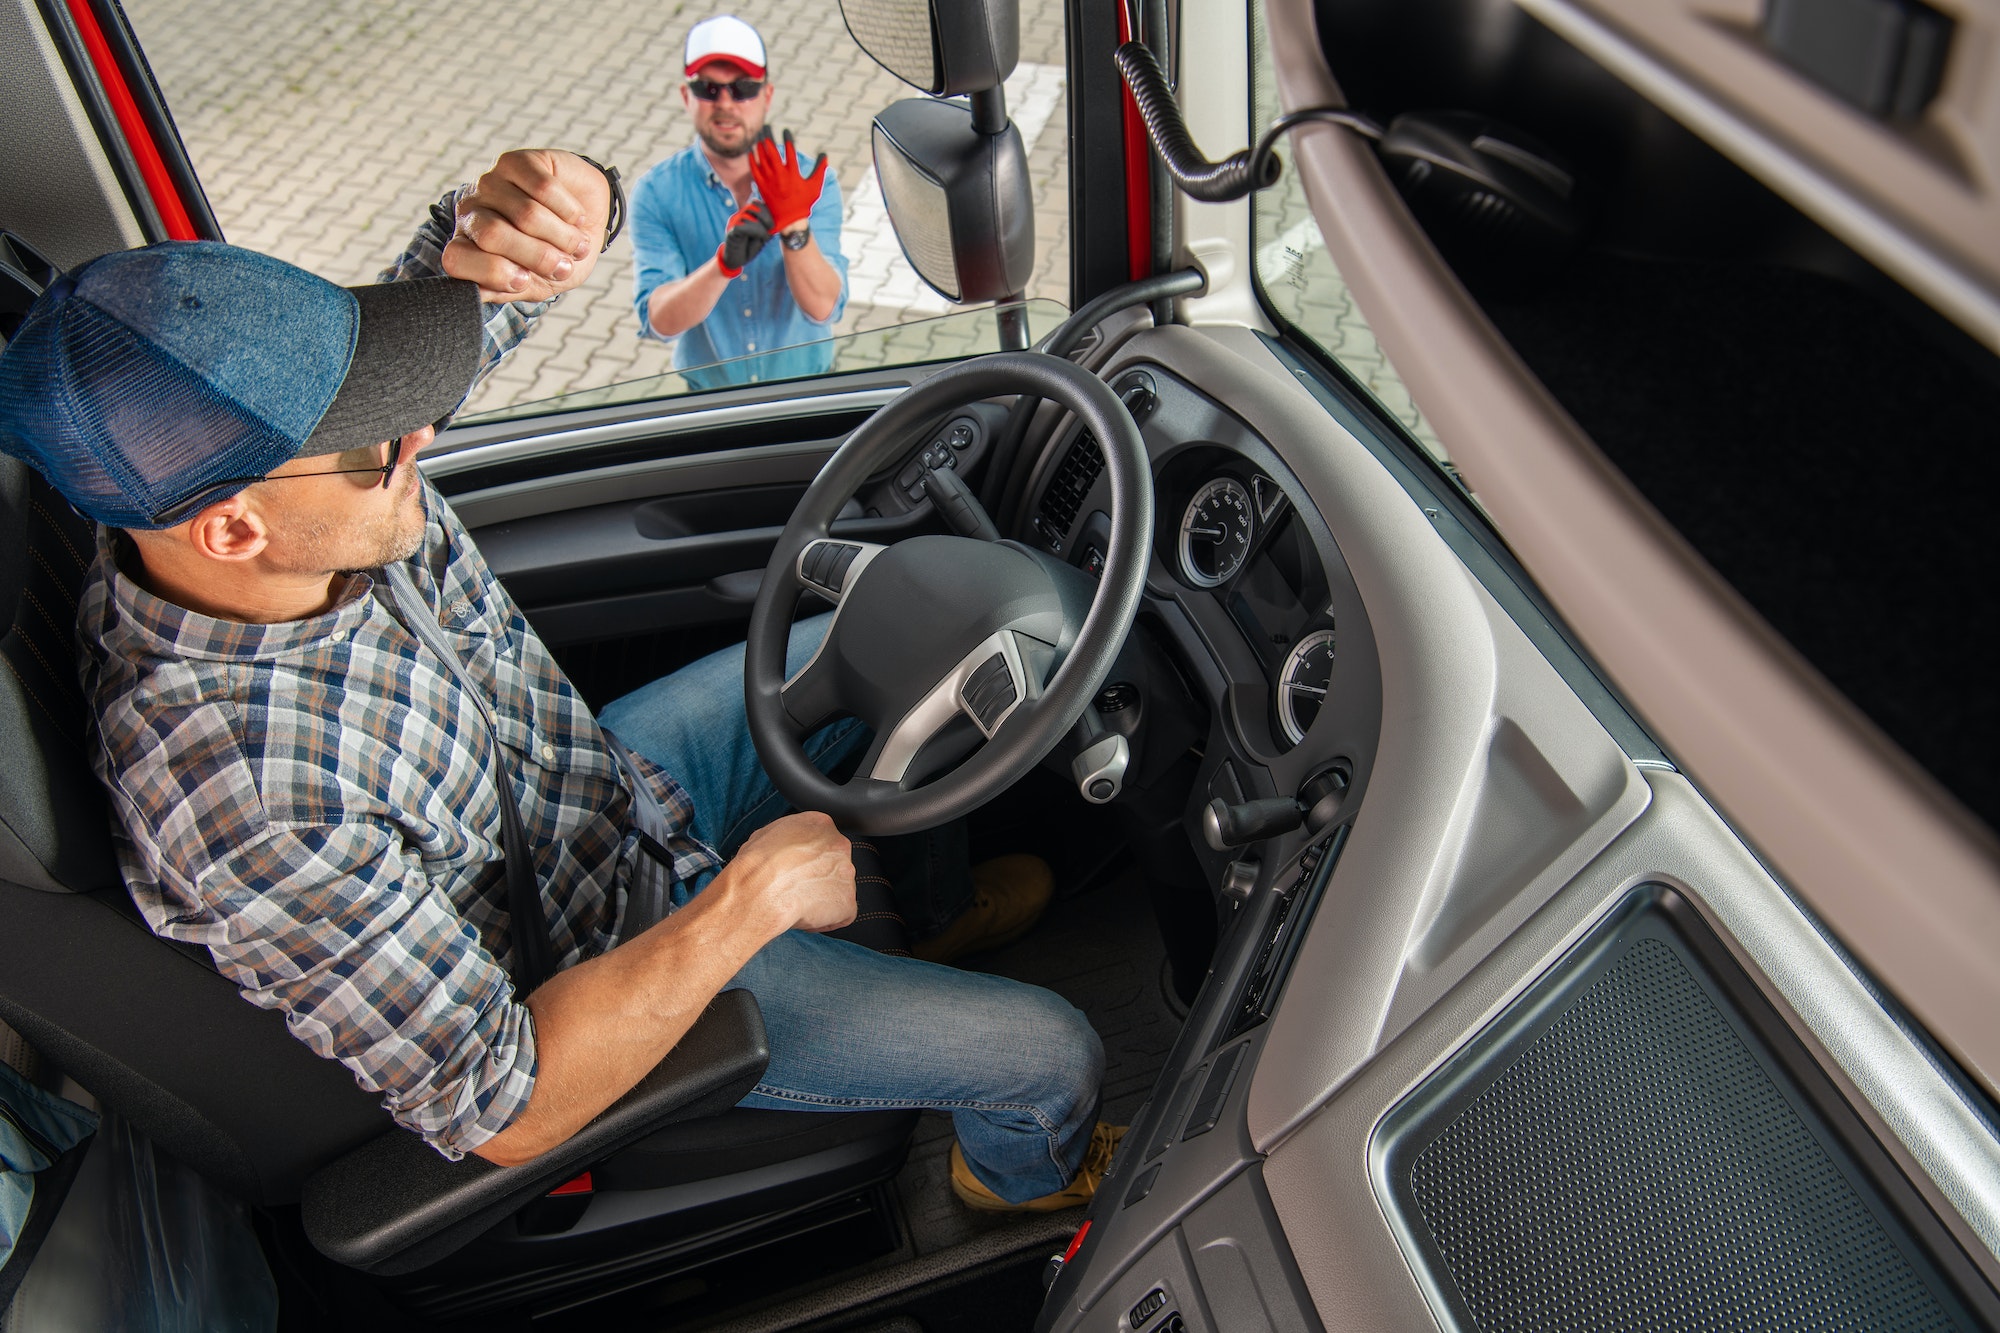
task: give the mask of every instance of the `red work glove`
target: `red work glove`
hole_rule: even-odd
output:
[[[825,154],[820,155],[809,174],[801,176],[798,155],[791,131],[784,131],[782,155],[767,126],[761,133],[750,152],[751,173],[757,190],[769,206],[773,231],[783,231],[808,218],[822,191],[827,164]]]
[[[775,231],[771,212],[762,200],[753,200],[731,218],[723,241],[717,250],[717,263],[724,277],[730,279],[737,277],[745,266],[759,253]]]

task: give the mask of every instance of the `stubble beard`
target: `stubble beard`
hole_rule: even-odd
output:
[[[743,138],[739,144],[727,145],[718,141],[711,129],[697,128],[698,135],[709,152],[718,159],[731,160],[742,158],[749,155],[752,139],[746,127],[738,126]]]
[[[392,507],[359,523],[336,520],[319,511],[300,511],[286,517],[294,553],[285,572],[305,574],[337,573],[378,568],[411,557],[422,547],[427,519],[418,495],[418,477],[412,463]]]

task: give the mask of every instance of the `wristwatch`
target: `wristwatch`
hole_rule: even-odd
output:
[[[810,225],[798,228],[795,232],[786,232],[779,234],[785,249],[793,251],[803,250],[810,238]]]

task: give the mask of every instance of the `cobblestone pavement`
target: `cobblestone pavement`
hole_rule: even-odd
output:
[[[584,10],[554,11],[519,0],[439,7],[395,0],[127,0],[126,7],[227,236],[347,284],[371,280],[444,186],[470,178],[508,147],[542,144],[574,147],[619,165],[630,181],[693,138],[675,89],[684,35],[707,6],[608,0]],[[912,91],[862,53],[846,32],[835,1],[730,0],[767,38],[776,90],[772,124],[793,127],[805,152],[826,151],[843,187],[851,299],[836,332],[892,331],[841,345],[836,369],[960,355],[993,346],[991,320],[960,312],[918,282],[889,227],[869,159],[872,113]],[[649,393],[679,392],[666,347],[636,338],[629,242],[619,241],[588,284],[559,302],[544,328],[483,385],[468,409],[487,412],[558,395],[660,377]],[[1333,353],[1427,447],[1444,456],[1333,267],[1292,172],[1259,199],[1255,233],[1258,271],[1278,312]],[[1009,109],[1026,142],[1033,179],[1037,260],[1028,295],[1066,303],[1069,264],[1064,49],[1061,0],[1021,0],[1021,63],[1008,87]],[[1277,110],[1265,61],[1255,91],[1260,125]]]
[[[693,140],[677,91],[683,37],[707,6],[611,0],[576,10],[505,0],[442,7],[394,0],[127,0],[128,12],[226,236],[346,284],[371,281],[444,187],[469,179],[507,148],[526,145],[570,146],[618,166],[629,181]],[[775,89],[772,124],[795,129],[803,152],[826,152],[844,190],[851,296],[838,333],[930,320],[906,335],[869,340],[846,356],[893,360],[971,350],[986,321],[933,318],[954,309],[916,281],[888,227],[870,163],[870,116],[911,90],[864,55],[847,33],[834,1],[730,0],[767,40]],[[485,384],[468,409],[481,411],[666,372],[669,350],[636,337],[629,241],[618,242],[589,283],[559,302],[542,329]],[[1063,84],[1064,45],[1060,0],[1022,0],[1021,64],[1009,85],[1009,108],[1023,133],[1033,174],[1037,261],[1028,294],[1067,302],[1068,290],[1066,118]]]

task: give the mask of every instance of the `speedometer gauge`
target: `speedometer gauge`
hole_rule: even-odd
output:
[[[1206,483],[1191,500],[1181,523],[1179,550],[1181,572],[1188,581],[1198,587],[1214,587],[1226,581],[1240,569],[1250,549],[1254,528],[1254,507],[1245,486],[1234,478],[1222,477]]]
[[[1300,744],[1329,693],[1335,653],[1335,632],[1331,629],[1321,629],[1305,636],[1294,645],[1283,664],[1278,691],[1278,709],[1280,721],[1288,741],[1293,744]]]

